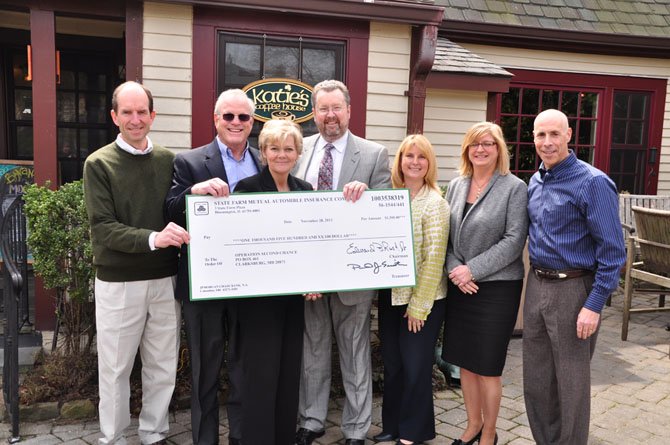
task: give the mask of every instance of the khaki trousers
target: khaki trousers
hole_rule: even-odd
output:
[[[174,276],[153,280],[122,282],[106,282],[96,278],[95,286],[97,339],[99,378],[99,417],[102,436],[98,444],[127,444],[123,433],[130,423],[129,401],[130,397],[130,376],[138,347],[142,362],[142,409],[139,419],[139,437],[142,444],[150,444],[165,438],[168,430],[168,409],[175,384],[179,342],[180,313],[178,303],[174,298]]]

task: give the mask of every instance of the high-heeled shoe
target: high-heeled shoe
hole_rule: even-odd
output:
[[[498,441],[498,436],[496,431],[494,438],[494,440],[493,445],[497,445]]]
[[[473,438],[468,441],[464,441],[460,439],[457,439],[453,441],[451,445],[474,445],[481,437],[483,429],[483,426],[478,433]]]

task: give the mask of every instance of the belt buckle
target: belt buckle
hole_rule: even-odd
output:
[[[554,271],[544,270],[537,268],[534,269],[534,270],[537,277],[547,279],[554,280],[567,278],[567,274]]]

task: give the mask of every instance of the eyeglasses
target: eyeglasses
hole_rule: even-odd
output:
[[[252,117],[248,114],[240,114],[236,115],[232,113],[225,113],[223,114],[219,114],[222,118],[224,120],[228,122],[229,122],[233,121],[236,116],[237,116],[240,122],[246,122],[250,120],[251,118]]]
[[[473,143],[468,145],[468,148],[473,149],[475,149],[481,146],[486,149],[492,148],[493,147],[497,145],[497,143],[496,142],[486,141],[487,142],[477,143]]]
[[[344,107],[340,106],[334,106],[329,108],[327,107],[321,107],[316,109],[317,113],[324,115],[328,114],[330,112],[337,114],[341,113],[344,109]]]

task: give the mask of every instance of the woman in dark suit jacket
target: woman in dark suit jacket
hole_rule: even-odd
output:
[[[300,294],[242,299],[239,305],[239,341],[243,370],[242,403],[242,436],[244,445],[289,445],[294,443],[299,391],[300,371],[303,343],[304,315],[304,302]],[[264,165],[260,173],[242,180],[237,184],[235,192],[280,192],[312,190],[312,184],[289,175],[302,150],[302,136],[300,128],[294,122],[283,120],[271,120],[264,125],[259,137],[261,159]]]

